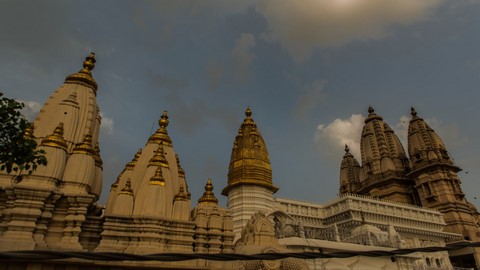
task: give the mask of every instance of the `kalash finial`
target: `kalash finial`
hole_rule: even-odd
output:
[[[415,107],[411,107],[411,112],[412,118],[416,118],[417,117],[417,113],[415,109],[413,108]]]
[[[251,117],[252,113],[252,112],[249,106],[247,106],[247,108],[245,112],[245,114],[249,119]]]
[[[88,70],[90,71],[94,69],[96,61],[95,58],[95,54],[96,53],[92,52],[85,58],[85,61],[83,63],[83,68]]]
[[[374,113],[375,111],[372,106],[369,106],[368,111],[370,115]]]
[[[167,127],[169,123],[168,118],[169,118],[166,109],[160,119],[159,122],[160,127],[165,128]]]
[[[344,149],[346,153],[349,153],[349,149],[350,150],[347,144],[345,144],[345,149]]]

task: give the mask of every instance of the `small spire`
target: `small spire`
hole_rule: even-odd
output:
[[[205,186],[205,191],[203,195],[198,201],[199,204],[218,204],[218,200],[215,196],[213,192],[214,187],[213,186],[211,179],[209,178],[206,185]]]
[[[92,137],[90,134],[86,134],[84,137],[83,142],[79,144],[73,149],[73,153],[84,154],[88,154],[93,156],[95,155],[95,151],[92,146]]]
[[[178,154],[175,155],[177,164],[178,171],[178,175],[181,177],[185,178],[185,172],[183,168],[181,167],[179,158]]]
[[[165,179],[164,179],[162,171],[160,166],[156,169],[155,174],[152,178],[150,178],[149,184],[152,185],[157,185],[164,186],[165,184]]]
[[[251,107],[247,107],[247,108],[245,112],[246,117],[245,118],[242,126],[247,125],[255,125],[255,123],[252,117],[250,116],[252,116],[252,112],[250,108]]]
[[[169,165],[165,157],[163,146],[163,144],[160,144],[159,148],[157,150],[154,155],[150,160],[149,162],[149,166],[160,166],[164,167],[169,168]]]
[[[133,195],[133,191],[131,187],[131,184],[130,179],[127,179],[126,184],[125,182],[125,187],[123,188],[122,189],[119,194],[120,196],[120,194]]]
[[[179,188],[179,193],[175,195],[174,200],[175,201],[184,201],[188,200],[188,197],[186,193],[185,195],[184,188],[182,187]]]
[[[63,137],[64,131],[64,127],[63,122],[60,122],[58,126],[55,129],[53,133],[42,140],[41,145],[43,146],[47,146],[54,147],[66,150],[67,148],[67,144]]]
[[[128,164],[127,162],[126,169],[129,170],[133,170],[142,152],[142,149],[139,149],[132,160]]]
[[[345,149],[344,149],[346,153],[349,153],[350,150],[347,144],[345,144]]]
[[[97,142],[94,149],[95,153],[94,157],[95,163],[96,166],[101,168],[103,171],[103,160],[101,159],[100,152],[99,143]]]

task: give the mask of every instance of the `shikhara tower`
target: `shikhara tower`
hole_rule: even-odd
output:
[[[245,118],[239,129],[234,141],[230,161],[228,176],[228,185],[222,190],[222,195],[228,196],[228,208],[231,213],[234,224],[234,232],[238,238],[242,228],[247,224],[253,214],[259,211],[269,214],[273,208],[273,194],[279,189],[272,182],[272,172],[268,152],[264,141],[252,116],[252,111],[248,107],[245,112]]]
[[[340,194],[352,193],[371,196],[435,209],[443,213],[446,224],[446,231],[463,235],[465,241],[479,241],[480,227],[479,213],[473,204],[467,201],[461,187],[461,182],[457,174],[461,169],[454,164],[443,142],[433,129],[418,115],[415,109],[411,109],[412,118],[409,123],[408,132],[408,159],[398,138],[393,131],[370,106],[361,139],[361,148],[362,166],[360,166],[347,147],[340,167]],[[471,251],[464,251],[458,252],[457,260],[472,260],[472,255],[480,266],[480,251],[476,248]],[[452,255],[451,260],[455,263],[456,257]]]

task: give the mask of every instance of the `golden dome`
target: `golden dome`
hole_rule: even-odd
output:
[[[272,184],[272,172],[266,145],[259,131],[255,122],[252,117],[252,112],[248,106],[245,112],[246,117],[241,125],[235,138],[230,161],[228,176],[228,185],[222,192],[223,195],[228,195],[229,189],[242,185],[256,185],[265,187],[274,192],[275,192],[279,189]]]
[[[65,83],[79,84],[92,88],[96,94],[96,92],[98,88],[98,86],[96,82],[92,76],[91,71],[92,70],[94,69],[96,61],[95,58],[95,53],[91,52],[89,56],[85,58],[85,60],[83,63],[83,68],[78,72],[70,75],[65,79]]]

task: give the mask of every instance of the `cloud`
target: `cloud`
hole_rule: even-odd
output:
[[[206,75],[208,83],[208,86],[210,90],[216,90],[219,86],[222,80],[223,74],[223,69],[224,69],[221,63],[216,59],[212,59],[207,63],[206,70]]]
[[[353,114],[349,119],[336,119],[332,122],[326,125],[322,124],[318,125],[316,131],[314,139],[316,144],[324,155],[336,161],[341,157],[345,144],[349,146],[351,152],[358,160],[360,156],[360,140],[365,118],[362,114]]]
[[[251,64],[255,58],[255,54],[249,50],[255,46],[255,37],[250,33],[243,33],[240,38],[236,40],[235,47],[232,49],[231,54],[235,62],[235,75],[237,79],[241,82],[245,82],[253,75],[250,69]]]
[[[296,117],[301,118],[305,118],[309,113],[312,109],[325,100],[325,94],[324,96],[323,91],[326,81],[322,80],[316,80],[310,85],[305,86],[301,91],[301,93],[296,102],[294,106],[294,113]]]
[[[39,102],[35,101],[30,101],[16,100],[19,102],[24,104],[25,106],[21,111],[21,113],[27,120],[31,122],[34,121],[38,113],[42,107],[42,106]]]
[[[107,134],[113,134],[114,126],[114,121],[112,118],[108,117],[102,112],[100,112],[101,120],[100,130],[105,132]]]
[[[388,0],[307,0],[298,1],[282,0],[265,0],[257,3],[257,11],[264,15],[268,23],[269,31],[264,37],[268,40],[277,40],[292,56],[297,63],[301,63],[309,58],[315,48],[338,47],[346,44],[354,40],[373,40],[383,38],[389,35],[390,27],[394,25],[406,25],[427,18],[432,10],[444,0]]]

